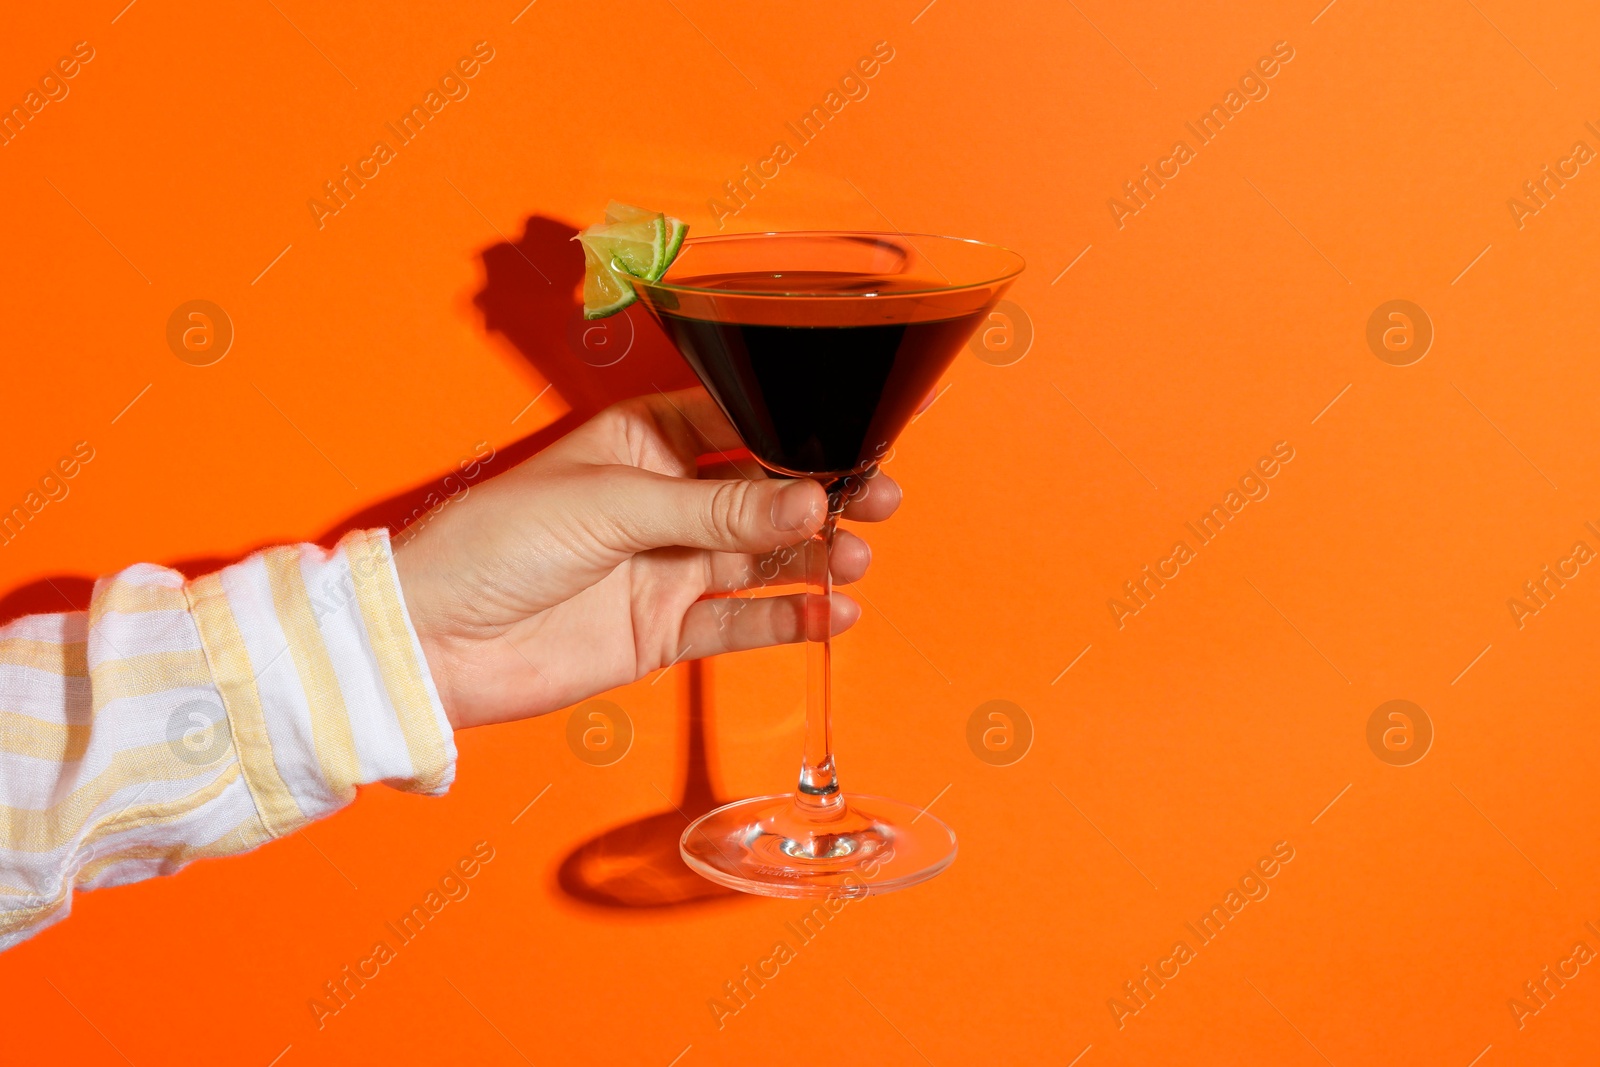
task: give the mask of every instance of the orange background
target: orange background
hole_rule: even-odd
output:
[[[861,623],[838,644],[838,747],[846,786],[934,805],[962,842],[955,866],[922,888],[854,904],[719,1029],[708,1005],[802,915],[799,902],[723,896],[667,908],[608,907],[560,888],[557,868],[596,834],[669,809],[685,788],[686,666],[612,694],[638,730],[633,750],[613,767],[586,766],[565,745],[566,714],[462,735],[458,784],[444,801],[372,789],[343,814],[247,857],[200,863],[176,878],[79,896],[72,919],[0,958],[5,1062],[744,1064],[819,1054],[836,1063],[1477,1063],[1576,1063],[1595,1057],[1600,981],[1589,965],[1520,1030],[1506,1002],[1600,926],[1595,702],[1600,581],[1588,567],[1519,630],[1506,602],[1600,521],[1594,246],[1600,237],[1600,179],[1587,167],[1519,230],[1506,202],[1600,123],[1600,20],[1578,3],[1523,9],[1500,0],[1143,6],[919,0],[859,5],[469,1],[405,11],[277,0],[229,5],[116,0],[8,15],[0,52],[0,103],[11,107],[80,39],[96,56],[0,155],[6,233],[0,290],[6,372],[0,502],[9,508],[79,439],[97,456],[0,557],[8,610],[53,610],[88,577],[128,564],[231,558],[265,542],[321,538],[441,477],[487,439],[509,463],[518,441],[617,388],[682,377],[641,315],[637,347],[608,377],[578,365],[563,339],[576,269],[563,236],[619,196],[715,229],[710,201],[881,40],[895,57],[727,228],[893,228],[974,236],[1018,248],[1031,267],[1011,292],[1037,334],[1027,357],[1003,367],[962,355],[940,400],[905,434],[891,468],[909,493],[900,516],[876,531]],[[801,743],[803,657],[791,648],[723,659],[704,674],[711,769],[721,799],[788,787]],[[1296,449],[1270,488],[1120,631],[1105,605],[1280,440]],[[320,231],[305,205],[480,40],[496,50],[469,88]],[[308,1004],[480,840],[496,854],[455,902],[320,1031]],[[1280,840],[1296,850],[1270,887],[1120,1030],[1108,1004]],[[1122,229],[1106,204],[1281,40],[1295,58]],[[225,360],[195,368],[167,348],[168,314],[196,297],[224,307],[238,334]],[[1424,360],[1397,368],[1367,348],[1368,314],[1396,297],[1424,307],[1437,333]],[[1367,717],[1391,698],[1420,704],[1437,735],[1420,763],[1390,767],[1367,746]],[[1024,708],[1037,736],[1022,761],[997,768],[967,747],[968,717],[996,698]]]

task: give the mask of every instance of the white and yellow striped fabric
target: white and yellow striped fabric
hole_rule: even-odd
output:
[[[170,569],[141,563],[96,583],[89,612],[24,617],[0,628],[0,951],[68,915],[73,890],[122,884],[175,871],[194,859],[240,853],[322,817],[353,800],[357,786],[380,781],[410,791],[441,795],[453,780],[455,755],[452,733],[405,609],[385,530],[351,532],[332,552],[310,545],[271,548],[212,575],[189,581]]]

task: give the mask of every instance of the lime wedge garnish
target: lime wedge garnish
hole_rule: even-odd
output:
[[[635,222],[608,223],[590,227],[579,236],[580,242],[600,255],[603,262],[612,263],[625,272],[639,278],[650,280],[652,273],[662,261],[665,252],[667,227],[663,216],[657,213],[652,218]]]
[[[665,221],[667,228],[666,239],[661,268],[650,280],[657,282],[676,258],[680,251],[688,228],[687,224],[678,219],[666,216]]]
[[[584,291],[586,319],[597,319],[617,313],[635,300],[636,295],[626,276],[652,282],[660,279],[681,248],[687,226],[680,220],[613,201],[607,207],[605,223],[590,227],[578,236],[585,250],[586,272]]]
[[[623,274],[612,269],[591,246],[586,243],[582,246],[585,258],[585,275],[583,291],[584,319],[590,320],[608,317],[621,311],[637,300],[636,292]]]
[[[639,222],[657,217],[661,214],[613,200],[608,203],[605,215],[605,222],[609,224],[614,223],[622,223]]]

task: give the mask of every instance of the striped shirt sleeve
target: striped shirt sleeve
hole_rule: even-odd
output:
[[[268,549],[214,574],[187,582],[176,571],[142,563],[97,582],[89,611],[24,617],[0,628],[0,951],[67,916],[73,892],[169,874],[196,859],[246,851],[335,811],[352,800],[359,785],[382,782],[407,791],[441,795],[453,781],[455,754],[452,733],[403,602],[386,530],[351,532],[331,552],[309,544]]]

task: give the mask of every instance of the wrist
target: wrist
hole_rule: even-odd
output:
[[[425,549],[414,539],[408,539],[393,548],[393,558],[404,604],[447,719],[452,730],[462,728],[456,709],[458,703],[451,662],[438,622],[431,568],[427,566]]]

